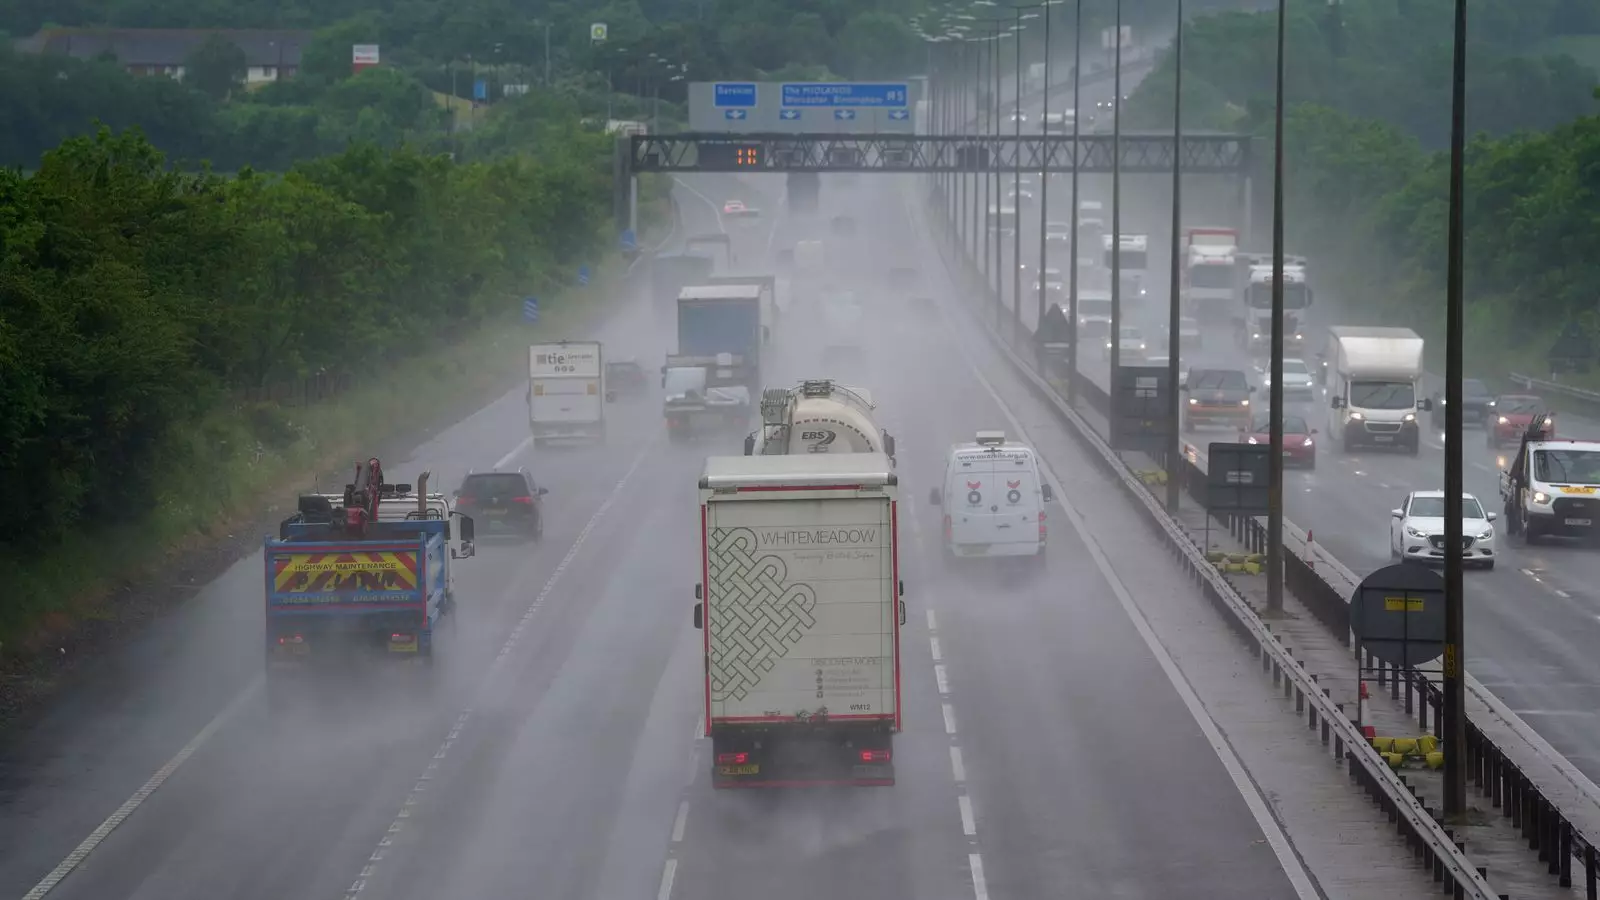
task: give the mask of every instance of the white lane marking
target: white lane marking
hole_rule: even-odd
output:
[[[1272,814],[1268,805],[1241,762],[1170,655],[1160,643],[1092,533],[1082,513],[1063,495],[1057,494],[1057,501],[1121,606],[1202,731],[1241,795],[1301,900],[1314,900],[1320,896],[1304,864],[1296,854],[1283,828]],[[1033,444],[1018,418],[977,364],[964,342],[957,340],[957,346],[978,381],[994,401],[1008,422],[1026,443]],[[1048,464],[1041,457],[1040,466],[1056,484],[1066,484]]]
[[[942,705],[942,710],[945,727],[948,734],[954,735],[956,731],[955,713],[952,705],[947,703]]]
[[[1553,589],[1554,593],[1559,597],[1563,599],[1571,599],[1570,593],[1560,589]]]
[[[966,783],[966,774],[963,756],[961,749],[956,746],[951,746],[950,751],[953,779],[958,785]]]
[[[526,609],[518,623],[509,635],[476,688],[475,696],[483,696],[495,685],[497,677],[503,673],[507,659],[519,644],[527,625],[544,604],[604,516],[615,503],[649,454],[659,436],[658,432],[646,441],[628,469],[585,524],[570,547]],[[436,771],[470,720],[475,708],[469,704],[459,715],[418,780],[417,785],[407,797],[400,810],[375,849],[361,875],[345,892],[345,900],[354,900],[364,891],[374,870],[392,844],[394,835],[402,830],[404,820],[411,817],[411,807],[416,804],[416,793],[425,788],[425,783],[434,779]]]
[[[666,860],[656,900],[667,900],[671,897],[678,861],[670,858]]]
[[[986,882],[981,855],[977,853],[969,853],[969,867],[971,872],[975,900],[990,900]]]
[[[690,805],[689,801],[685,800],[680,802],[676,817],[672,828],[671,839],[671,843],[680,843],[683,839]]]
[[[934,671],[938,690],[941,695],[949,695],[949,688],[946,669],[945,665],[934,665]]]
[[[935,612],[932,608],[926,609],[926,617],[928,625],[928,629],[931,631],[937,631],[937,621]]]
[[[531,435],[522,440],[517,446],[494,463],[493,468],[497,470],[505,467],[519,455],[531,446],[532,442]]]
[[[673,182],[706,203],[712,209],[717,221],[717,226],[720,233],[726,234],[727,230],[722,217],[721,207],[715,202],[680,178],[674,177]]]
[[[932,659],[936,661],[942,661],[942,650],[940,640],[937,636],[930,636],[930,647]]]
[[[958,804],[964,835],[971,837],[976,836],[977,832],[976,825],[970,798],[965,794],[960,794],[958,798]]]
[[[695,728],[691,741],[699,741],[705,737],[705,716],[701,715],[696,721]]]
[[[238,711],[264,681],[258,676],[214,717],[183,747],[159,769],[127,800],[98,826],[59,864],[36,885],[24,895],[23,900],[38,900],[50,892],[93,852],[106,838],[130,816],[186,762],[188,758],[228,720]]]

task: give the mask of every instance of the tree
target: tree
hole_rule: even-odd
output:
[[[248,69],[246,54],[238,45],[218,34],[211,34],[191,52],[184,65],[184,80],[199,91],[215,100],[224,100],[245,80]]]

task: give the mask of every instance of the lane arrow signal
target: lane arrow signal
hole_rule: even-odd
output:
[[[888,117],[892,120],[904,120],[908,118],[909,114],[907,110],[891,110]]]

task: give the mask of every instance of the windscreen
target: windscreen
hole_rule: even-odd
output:
[[[1410,517],[1421,518],[1441,518],[1445,516],[1444,497],[1413,497],[1409,511]],[[1462,498],[1462,519],[1481,519],[1485,518],[1481,504],[1474,498]]]
[[[1305,283],[1284,284],[1284,309],[1289,310],[1303,310],[1309,305],[1309,292]],[[1253,283],[1250,287],[1249,295],[1251,309],[1272,309],[1272,288],[1271,284]]]
[[[1492,394],[1485,383],[1479,380],[1473,379],[1464,379],[1462,383],[1462,393],[1464,398],[1483,398],[1492,397]]]
[[[1188,382],[1190,389],[1221,391],[1247,391],[1249,386],[1243,372],[1220,370],[1202,370],[1194,373]]]
[[[1110,319],[1112,311],[1112,305],[1110,299],[1088,298],[1080,297],[1077,304],[1078,313],[1080,317]]]
[[[461,489],[461,495],[476,498],[503,497],[509,498],[527,494],[527,485],[522,475],[511,473],[468,476]]]
[[[1195,288],[1211,290],[1232,288],[1234,275],[1232,267],[1220,265],[1198,265],[1191,268],[1190,273],[1190,285]]]
[[[1122,269],[1142,271],[1148,267],[1148,254],[1144,251],[1135,251],[1124,249],[1120,252],[1120,265]],[[1110,268],[1113,264],[1113,253],[1108,249],[1105,253],[1105,265]]]
[[[1285,435],[1309,435],[1309,426],[1303,417],[1289,415],[1282,416],[1283,426],[1282,430]],[[1264,434],[1271,433],[1271,419],[1269,415],[1263,415],[1256,418],[1251,427],[1253,433]]]
[[[1534,451],[1534,479],[1545,484],[1600,485],[1600,452],[1591,450],[1569,449],[1547,449]]]
[[[1415,391],[1412,382],[1374,381],[1352,381],[1347,405],[1355,409],[1376,410],[1397,410],[1410,409],[1415,406]]]
[[[682,396],[692,391],[704,393],[707,380],[705,368],[694,368],[680,367],[667,369],[663,389],[668,397]]]
[[[1539,398],[1531,396],[1505,396],[1497,399],[1496,408],[1500,415],[1528,415],[1540,412],[1543,408],[1543,404]]]
[[[724,352],[753,358],[759,350],[760,330],[760,309],[756,303],[729,303],[704,304],[680,303],[678,319],[678,351],[680,355],[697,356],[712,356]]]

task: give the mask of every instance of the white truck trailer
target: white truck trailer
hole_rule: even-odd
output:
[[[1200,320],[1227,321],[1232,311],[1235,294],[1235,256],[1239,246],[1239,235],[1236,229],[1216,227],[1194,227],[1185,230],[1185,258],[1180,285],[1181,303],[1185,313]]]
[[[874,414],[876,407],[866,390],[844,386],[830,380],[808,380],[791,389],[771,388],[764,390],[761,401],[762,428],[745,439],[745,455],[884,453],[894,465],[895,443],[894,437],[878,426]]]
[[[1253,258],[1244,272],[1239,291],[1241,308],[1235,321],[1237,342],[1240,348],[1254,355],[1270,354],[1272,339],[1273,266],[1269,254],[1264,262]],[[1286,356],[1299,356],[1305,348],[1305,315],[1315,299],[1307,277],[1307,268],[1303,257],[1286,257],[1284,268],[1283,303],[1284,308],[1283,333]]]
[[[1430,399],[1418,396],[1418,385],[1423,373],[1424,340],[1409,328],[1334,326],[1329,329],[1329,343],[1323,357],[1329,362],[1327,384],[1330,400],[1329,438],[1347,450],[1362,446],[1403,449],[1412,455],[1420,453],[1419,413],[1433,409]]]
[[[900,633],[907,620],[898,565],[898,481],[885,454],[869,453],[709,457],[700,481],[703,581],[695,587],[694,626],[703,631],[705,732],[712,742],[712,780],[715,788],[833,785],[884,786],[895,783],[893,738],[901,730]]]
[[[529,386],[527,394],[530,429],[536,446],[551,440],[574,440],[603,441],[605,436],[604,404],[606,400],[602,346],[598,341],[561,341],[531,345],[529,352]]]

